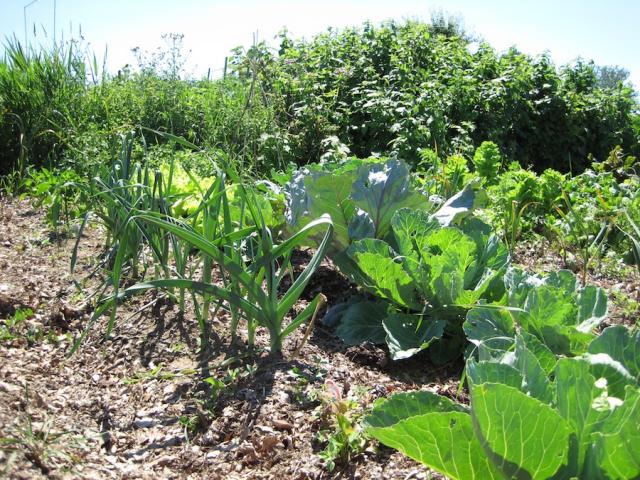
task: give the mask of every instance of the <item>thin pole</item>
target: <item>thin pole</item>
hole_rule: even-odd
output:
[[[34,4],[35,3],[40,0],[32,0],[32,1],[25,5],[24,5],[23,9],[24,29],[25,45],[25,49],[27,46],[27,27],[26,12],[27,8]]]
[[[56,43],[56,18],[57,4],[57,0],[54,0],[54,10],[53,21],[54,33],[53,31],[54,47]]]

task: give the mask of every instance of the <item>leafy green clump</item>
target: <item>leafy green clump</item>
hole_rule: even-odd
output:
[[[468,312],[464,327],[468,339],[476,347],[481,359],[493,356],[496,351],[500,354],[512,345],[516,330],[520,330],[534,336],[555,354],[572,355],[582,354],[595,336],[594,331],[607,316],[607,298],[602,288],[590,286],[580,287],[574,274],[566,269],[554,272],[545,277],[529,274],[517,268],[509,268],[504,279],[507,290],[507,307],[493,305],[477,306]]]
[[[476,150],[473,159],[473,163],[477,174],[484,179],[485,183],[490,185],[496,183],[498,174],[502,163],[502,158],[498,147],[495,143],[488,141],[484,141]]]
[[[425,210],[430,208],[431,204],[427,197],[411,188],[409,170],[408,166],[401,160],[362,159],[351,159],[341,164],[311,165],[295,173],[286,189],[287,201],[287,221],[289,228],[300,228],[317,216],[329,212],[333,221],[335,230],[328,253],[341,267],[345,252],[354,239],[369,238],[386,238],[390,232],[392,215],[400,208],[409,207]]]
[[[207,192],[215,182],[215,176],[201,176],[194,173],[178,162],[165,162],[160,165],[158,169],[163,180],[163,188],[172,216],[179,218],[194,218],[196,226],[201,227],[202,219],[202,204]],[[257,203],[261,211],[263,219],[268,227],[272,229],[279,229],[284,222],[284,196],[278,187],[270,182],[265,181],[255,183],[260,195],[255,195],[253,200]],[[239,185],[231,184],[226,187],[226,193],[231,221],[237,225],[251,225],[253,220],[249,211],[244,204]]]
[[[345,312],[337,332],[348,344],[385,339],[394,359],[406,358],[426,348],[435,340],[445,336],[451,344],[447,353],[436,359],[441,362],[456,356],[464,343],[459,321],[467,310],[481,299],[488,301],[499,299],[504,291],[500,280],[509,258],[505,248],[487,225],[474,218],[466,218],[459,227],[443,225],[438,221],[449,218],[441,211],[430,217],[426,212],[402,208],[394,216],[391,223],[393,238],[390,242],[371,238],[355,241],[346,252],[355,267],[351,272],[357,283],[384,301],[353,303]],[[442,209],[446,212],[453,208],[449,205]]]
[[[369,433],[382,442],[454,479],[481,478],[493,479],[524,478],[536,479],[601,478],[623,479],[636,478],[640,475],[640,402],[639,368],[640,334],[631,335],[622,325],[608,328],[589,345],[588,352],[575,358],[557,358],[531,335],[517,336],[515,351],[490,361],[468,361],[467,368],[471,401],[468,407],[427,391],[398,394],[378,404],[367,419]]]

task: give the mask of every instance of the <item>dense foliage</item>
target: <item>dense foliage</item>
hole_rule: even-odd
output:
[[[370,432],[382,442],[439,471],[454,479],[473,478],[529,478],[533,479],[604,478],[637,478],[640,474],[638,432],[640,413],[640,391],[638,380],[637,350],[640,346],[638,334],[632,335],[622,326],[608,328],[588,346],[588,352],[573,358],[557,357],[530,336],[515,335],[515,350],[505,353],[498,359],[468,362],[466,371],[469,382],[471,401],[468,407],[427,391],[398,394],[379,404],[367,419]]]
[[[488,45],[468,38],[461,29],[413,22],[385,24],[323,33],[309,41],[295,40],[282,32],[279,52],[274,52],[261,43],[246,50],[235,49],[225,80],[185,80],[180,78],[181,35],[169,35],[169,55],[149,58],[136,50],[139,66],[134,70],[127,66],[113,76],[101,72],[95,56],[89,61],[81,44],[58,45],[50,51],[27,50],[15,39],[7,41],[0,71],[0,173],[25,170],[27,165],[54,167],[64,165],[82,168],[107,147],[103,136],[140,127],[171,133],[185,138],[199,146],[219,149],[259,173],[269,173],[272,168],[283,169],[290,163],[301,164],[353,154],[364,159],[374,153],[396,154],[416,167],[422,160],[421,150],[430,149],[445,157],[457,153],[469,159],[484,140],[494,142],[505,161],[516,160],[541,172],[550,167],[563,172],[584,170],[593,159],[603,161],[617,144],[630,154],[638,155],[639,123],[633,90],[621,82],[603,81],[602,69],[582,61],[557,69],[547,56],[532,58],[512,49],[501,55]],[[146,130],[147,143],[164,143],[163,137]]]
[[[324,153],[322,140],[335,135],[358,156],[393,152],[415,164],[419,161],[418,149],[429,147],[447,155],[456,152],[469,155],[484,140],[494,141],[504,155],[541,171],[549,167],[564,171],[579,172],[587,166],[589,153],[602,161],[617,144],[634,153],[638,150],[638,132],[632,126],[635,104],[632,90],[620,83],[606,89],[599,86],[594,65],[581,61],[558,70],[547,56],[532,58],[512,49],[500,55],[487,44],[474,42],[464,36],[447,31],[443,33],[429,25],[411,22],[401,24],[390,22],[377,27],[367,23],[364,27],[324,33],[309,41],[296,41],[283,34],[278,56],[265,49],[252,49],[266,90],[278,107],[277,114],[289,133],[293,158],[314,160]]]

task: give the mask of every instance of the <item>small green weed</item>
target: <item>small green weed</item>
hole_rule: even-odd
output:
[[[320,430],[317,437],[319,441],[326,443],[326,447],[318,455],[325,461],[327,470],[331,473],[337,465],[349,462],[352,457],[362,452],[367,444],[367,437],[360,425],[360,420],[364,413],[361,405],[355,398],[344,398],[340,389],[334,382],[328,380],[325,384],[325,391],[321,397],[323,405],[322,419],[327,427]]]
[[[31,329],[22,334],[20,326],[28,319],[34,316],[32,309],[28,308],[24,308],[22,309],[18,309],[11,317],[4,321],[4,324],[0,324],[0,342],[5,342],[14,340],[20,338],[24,338],[31,344],[41,338],[41,332]]]
[[[244,365],[244,368],[228,368],[226,374],[221,377],[216,377],[212,376],[203,380],[208,386],[211,393],[210,397],[211,403],[211,408],[215,408],[219,400],[224,393],[233,391],[241,380],[251,377],[256,373],[258,367],[254,364]]]
[[[67,470],[72,465],[79,462],[79,457],[71,451],[71,449],[86,448],[86,441],[84,437],[63,431],[59,432],[53,430],[53,421],[50,417],[41,423],[34,422],[28,413],[23,418],[9,430],[7,436],[0,437],[0,449],[8,454],[11,461],[7,462],[7,469],[11,470],[11,465],[15,458],[20,453],[44,474],[49,475],[54,469]]]
[[[125,384],[130,385],[136,384],[140,382],[153,379],[166,380],[170,381],[180,376],[189,376],[198,373],[193,369],[183,369],[176,372],[166,371],[164,365],[161,364],[148,370],[143,370],[135,373],[130,377],[126,377],[122,380]]]

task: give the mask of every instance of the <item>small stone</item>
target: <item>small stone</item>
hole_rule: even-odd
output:
[[[156,425],[158,423],[153,419],[148,417],[144,417],[144,418],[134,420],[133,425],[138,428],[150,428]]]
[[[0,392],[12,394],[12,393],[16,393],[20,391],[21,389],[20,387],[9,383],[4,382],[0,382]]]

